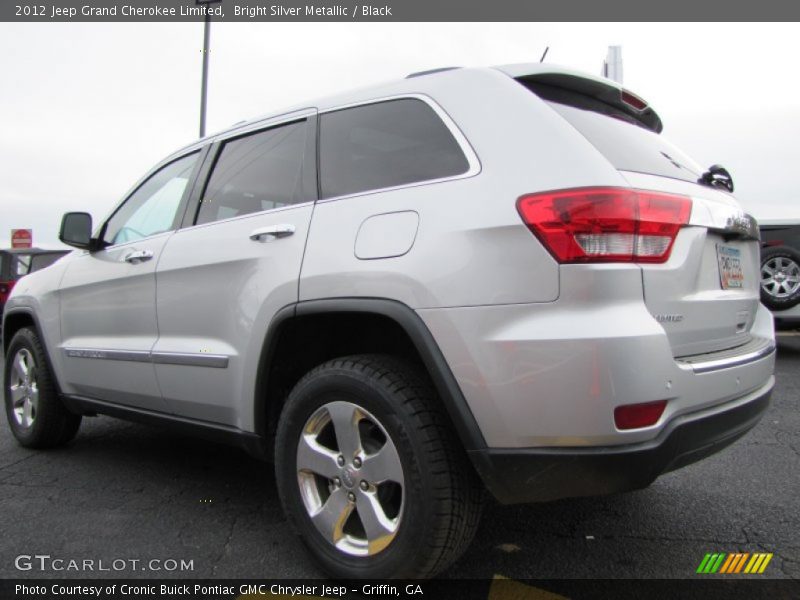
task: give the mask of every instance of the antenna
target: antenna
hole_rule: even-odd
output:
[[[540,63],[544,62],[544,60],[549,50],[549,46],[547,46],[544,51],[541,57],[540,62]]]

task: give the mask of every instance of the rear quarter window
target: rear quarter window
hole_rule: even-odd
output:
[[[422,100],[409,98],[364,105],[322,114],[320,120],[320,182],[322,199],[440,179],[459,175],[469,171],[469,162],[451,132],[432,108]]]
[[[46,254],[34,255],[32,257],[30,271],[31,273],[45,268],[53,264],[65,254],[63,253],[44,253]]]
[[[18,279],[30,272],[31,266],[32,255],[28,254],[18,254],[14,256],[15,262],[15,266],[12,272],[12,278]]]

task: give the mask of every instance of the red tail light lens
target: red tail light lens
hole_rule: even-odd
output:
[[[663,413],[667,403],[666,400],[652,402],[619,406],[614,409],[614,418],[617,429],[624,430],[641,428],[651,426],[657,423]]]
[[[692,205],[689,197],[641,190],[618,188],[580,188],[522,196],[517,203],[517,208],[524,222],[560,263],[621,262],[638,262],[663,263],[668,259],[675,239],[681,227],[688,223]]]

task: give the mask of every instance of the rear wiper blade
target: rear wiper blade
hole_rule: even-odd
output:
[[[708,170],[704,172],[697,182],[712,187],[720,187],[732,192],[734,191],[734,185],[732,177],[728,171],[720,165],[716,164],[711,166]]]

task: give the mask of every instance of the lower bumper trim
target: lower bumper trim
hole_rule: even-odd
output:
[[[660,475],[700,460],[721,450],[741,437],[756,425],[768,407],[772,390],[771,388],[752,400],[728,410],[702,416],[687,414],[674,418],[655,439],[642,443],[618,446],[566,448],[502,449],[485,449],[470,451],[470,457],[488,489],[503,504],[549,501],[572,497],[603,495],[645,488]]]

